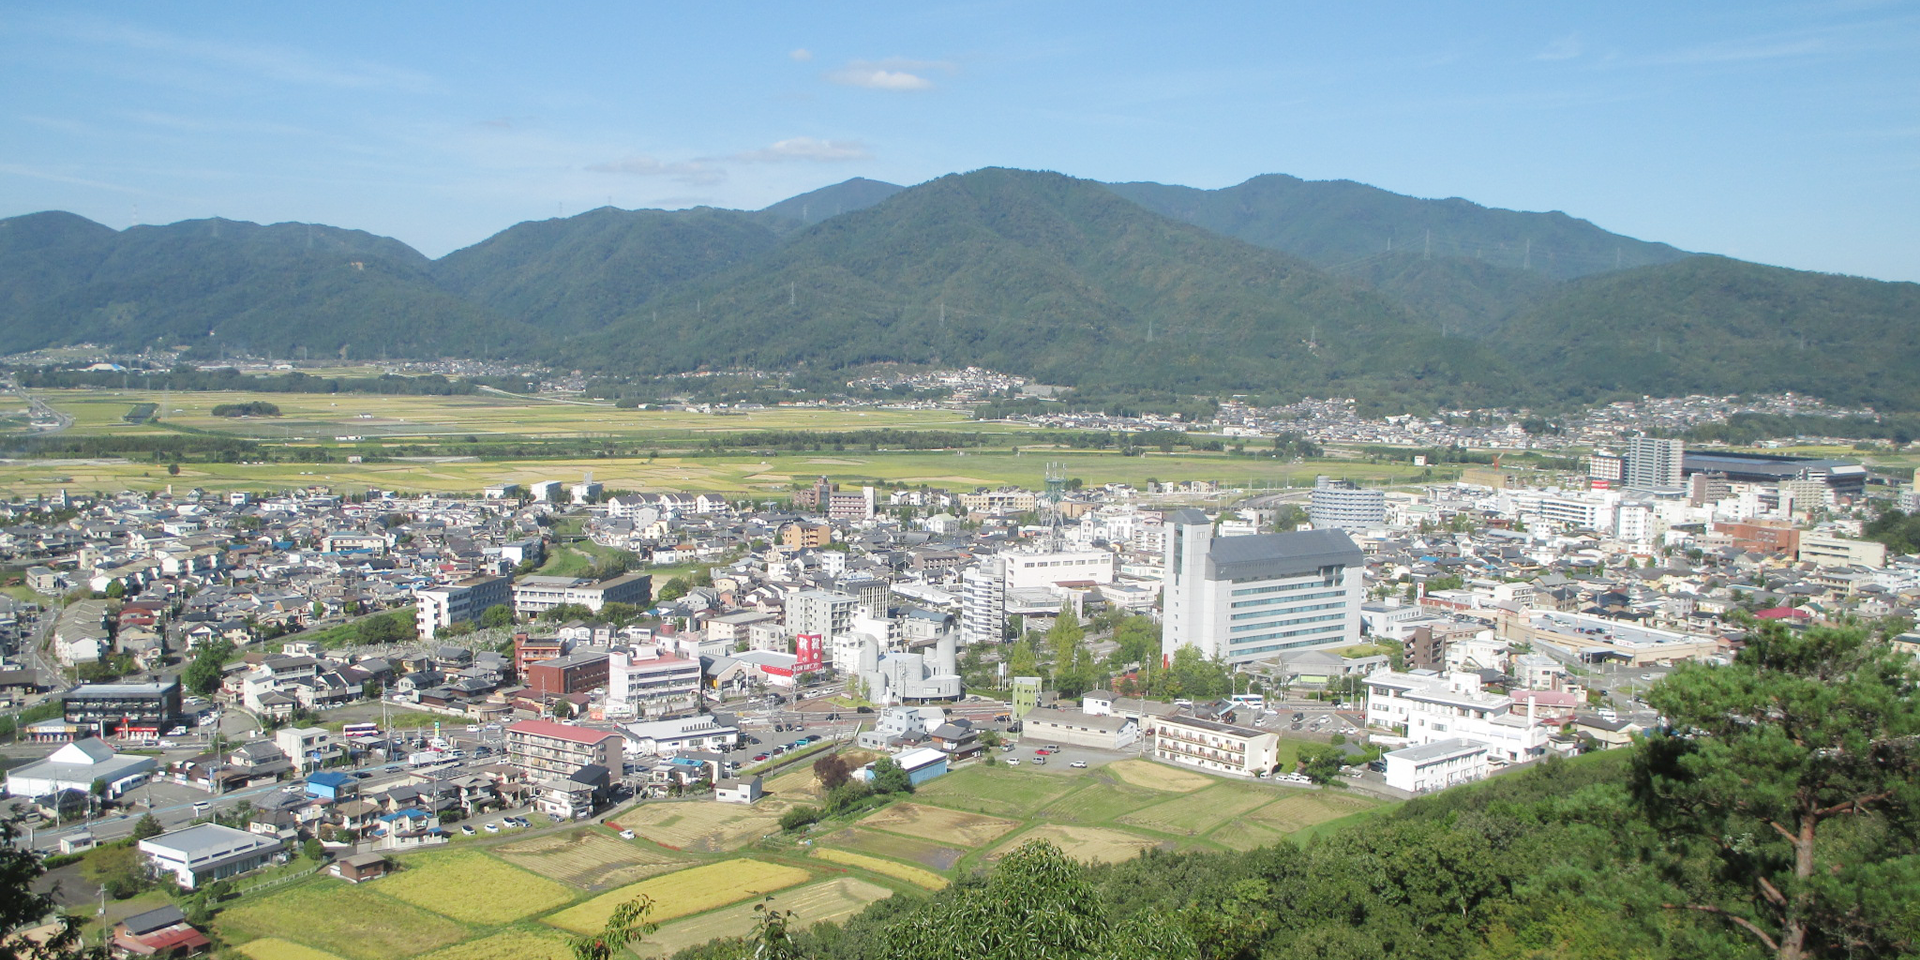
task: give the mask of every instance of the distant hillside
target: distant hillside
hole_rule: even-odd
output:
[[[1599,397],[1611,392],[1676,396],[1691,393],[1802,391],[1842,404],[1868,403],[1884,409],[1920,410],[1920,382],[1911,373],[1920,362],[1920,285],[1798,271],[1703,255],[1674,263],[1593,277],[1574,282],[1556,296],[1515,316],[1488,342],[1522,369],[1533,371],[1542,388],[1570,397]]]
[[[1255,244],[1290,253],[1326,267],[1396,251],[1410,251],[1426,257],[1465,257],[1501,267],[1532,270],[1552,279],[1568,279],[1611,270],[1672,262],[1689,255],[1674,248],[1610,233],[1589,222],[1559,212],[1533,213],[1490,208],[1458,198],[1431,200],[1409,197],[1351,181],[1307,181],[1281,174],[1267,174],[1218,191],[1140,182],[1108,184],[1110,190],[1156,212]]]
[[[1422,201],[1351,183],[1311,183],[1270,175],[1218,192],[1150,184],[1105,185],[1051,173],[988,168],[907,188],[856,178],[757,211],[600,209],[562,220],[523,223],[434,262],[395,239],[319,225],[202,220],[116,231],[71,214],[50,211],[0,221],[0,353],[88,341],[124,347],[184,346],[198,355],[509,356],[616,373],[747,367],[826,374],[879,361],[978,365],[1108,391],[1356,396],[1407,409],[1484,404],[1548,404],[1644,394],[1794,390],[1841,402],[1920,411],[1920,390],[1910,377],[1920,326],[1920,287],[1747,264],[1616,236],[1571,216],[1492,210],[1459,200]]]
[[[777,235],[752,214],[704,207],[680,211],[626,210],[604,207],[569,218],[518,223],[474,246],[452,252],[432,265],[432,274],[444,287],[496,315],[523,320],[553,331],[591,331],[672,290],[675,286],[765,253],[778,244]]]
[[[178,344],[208,355],[224,350],[287,355],[302,347],[314,355],[345,353],[352,357],[491,353],[529,340],[530,330],[501,321],[434,284],[427,259],[401,242],[363,232],[306,224],[263,225],[223,220],[202,220],[116,231],[64,214],[39,214],[0,222],[0,238],[0,276],[27,278],[0,301],[0,345],[11,351],[84,341],[134,348]]]
[[[783,220],[793,221],[803,225],[812,225],[839,215],[867,208],[890,197],[906,188],[894,184],[857,177],[852,179],[793,197],[766,207],[761,212]]]
[[[668,370],[707,364],[773,368],[896,361],[982,364],[1055,382],[1201,391],[1241,388],[1318,391],[1368,389],[1469,394],[1498,376],[1499,361],[1471,341],[1445,341],[1396,304],[1355,284],[1331,278],[1302,261],[1157,216],[1090,181],[1027,171],[989,169],[937,179],[802,231],[766,257],[702,280],[650,310],[617,327],[607,344],[578,352],[574,362]]]

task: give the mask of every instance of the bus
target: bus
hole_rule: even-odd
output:
[[[1264,697],[1260,695],[1233,695],[1230,699],[1232,703],[1243,705],[1253,710],[1259,711],[1264,709],[1265,705]]]
[[[344,724],[341,730],[341,738],[346,739],[361,737],[378,736],[380,732],[378,724],[369,722],[365,723],[350,723]]]

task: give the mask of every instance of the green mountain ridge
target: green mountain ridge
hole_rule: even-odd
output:
[[[1788,390],[1893,409],[1920,409],[1920,394],[1897,375],[1920,320],[1920,287],[1743,263],[1618,236],[1566,215],[1493,210],[1460,200],[1424,201],[1349,182],[1314,183],[1273,174],[1216,192],[1155,184],[1105,184],[1049,173],[991,168],[904,188],[858,177],[757,210],[592,210],[570,218],[522,223],[434,261],[395,239],[320,225],[201,220],[118,231],[57,210],[0,220],[0,353],[88,341],[120,347],[186,346],[196,355],[494,356],[557,361],[609,374],[749,366],[827,371],[882,361],[987,366],[1058,383],[1158,391],[1361,396],[1406,405],[1551,404],[1630,395]]]

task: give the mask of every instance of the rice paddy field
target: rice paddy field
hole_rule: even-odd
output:
[[[488,395],[441,397],[215,392],[178,392],[164,396],[137,390],[45,390],[34,395],[75,419],[67,435],[171,436],[214,433],[279,444],[332,447],[336,456],[378,454],[395,444],[415,447],[476,440],[585,438],[612,443],[613,456],[567,459],[492,460],[424,454],[414,459],[367,463],[182,463],[176,477],[162,464],[118,459],[0,461],[0,491],[29,494],[62,489],[110,492],[167,486],[267,491],[316,484],[420,492],[472,492],[494,482],[578,478],[586,474],[615,489],[773,493],[822,474],[840,483],[885,482],[964,488],[1005,485],[1040,486],[1046,463],[1061,462],[1086,483],[1211,479],[1231,487],[1266,490],[1310,485],[1318,474],[1384,484],[1405,481],[1425,468],[1340,458],[1297,463],[1206,453],[1148,453],[1143,456],[1057,448],[1044,428],[967,419],[960,412],[927,410],[776,409],[731,415],[617,409],[610,406]],[[878,429],[941,430],[1004,436],[1006,444],[956,451],[840,451],[687,457],[673,453],[713,437],[748,431],[836,431]],[[276,404],[281,417],[213,417],[215,405],[256,401]],[[159,404],[159,422],[128,423],[125,417],[138,404]],[[10,395],[0,398],[0,430],[25,407]]]
[[[968,765],[923,785],[912,798],[881,807],[852,822],[825,823],[804,836],[781,835],[772,821],[793,804],[818,801],[820,789],[805,766],[770,778],[768,799],[750,808],[704,801],[648,802],[609,817],[642,835],[628,842],[607,826],[572,827],[402,854],[398,873],[356,886],[320,874],[234,904],[214,921],[220,934],[251,960],[376,960],[397,955],[436,960],[566,960],[566,935],[598,930],[618,905],[641,895],[653,899],[652,921],[661,927],[634,951],[649,959],[752,928],[753,905],[770,896],[770,907],[794,911],[799,926],[841,919],[897,891],[925,896],[1035,840],[1045,840],[1081,860],[1112,863],[1153,849],[1248,850],[1373,815],[1385,809],[1378,801],[1337,789],[1308,789],[1226,779],[1133,758],[1085,770]],[[687,840],[687,849],[669,849],[664,840]]]

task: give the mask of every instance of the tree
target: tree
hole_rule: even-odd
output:
[[[1085,633],[1070,602],[1063,601],[1060,610],[1046,636],[1053,663],[1058,667],[1067,665],[1071,661],[1073,650],[1084,640]]]
[[[568,946],[575,960],[612,960],[627,953],[627,947],[658,928],[646,919],[653,909],[653,900],[645,895],[641,895],[616,907],[600,933],[576,935],[568,938]]]
[[[1038,661],[1030,641],[1024,639],[1014,642],[1009,652],[1008,667],[1010,676],[1033,676],[1038,674]]]
[[[552,714],[555,719],[559,720],[563,720],[571,718],[573,714],[572,704],[568,701],[563,699],[554,702],[552,706]]]
[[[683,597],[690,591],[690,586],[686,580],[680,577],[674,577],[661,587],[656,598],[659,603],[670,603]]]
[[[136,841],[153,837],[165,832],[165,828],[155,816],[149,812],[140,818],[136,823],[132,831],[132,838]]]
[[[88,880],[105,888],[108,895],[117,900],[129,898],[141,892],[150,883],[143,856],[132,845],[118,846],[109,845],[98,850],[90,855],[82,868],[82,873]]]
[[[302,854],[306,859],[317,861],[325,859],[325,849],[321,841],[316,838],[308,838],[302,845]]]
[[[20,844],[22,829],[18,816],[0,817],[0,891],[7,891],[7,896],[0,896],[0,959],[33,958],[40,960],[105,958],[105,948],[89,949],[82,944],[79,917],[66,914],[58,915],[54,932],[43,941],[35,942],[16,932],[26,927],[37,925],[56,910],[57,904],[48,892],[34,892],[34,885],[46,872],[42,858],[34,851]]]
[[[931,960],[1063,960],[1067,958],[1189,958],[1198,956],[1193,940],[1179,924],[1167,923],[1148,911],[1116,924],[1107,916],[1086,868],[1043,840],[1026,843],[1002,859],[984,882],[955,887],[884,928],[878,955]]]
[[[1344,753],[1332,745],[1311,744],[1299,748],[1298,755],[1302,773],[1315,783],[1324,784],[1334,781],[1338,776],[1343,764]]]
[[[1743,652],[1727,667],[1684,665],[1648,692],[1648,703],[1668,718],[1669,727],[1652,732],[1636,752],[1631,787],[1638,806],[1668,841],[1653,850],[1675,891],[1669,909],[1693,911],[1731,924],[1780,958],[1891,955],[1909,947],[1917,931],[1904,893],[1920,887],[1920,844],[1914,829],[1920,798],[1920,703],[1914,699],[1920,678],[1911,662],[1857,628],[1813,628],[1798,636],[1777,622],[1756,626]]]
[[[485,609],[480,618],[480,625],[484,628],[500,628],[510,626],[514,623],[514,613],[512,607],[506,604],[495,604]]]
[[[914,789],[907,771],[891,758],[882,758],[873,763],[871,786],[874,792],[880,794],[912,793]]]
[[[848,763],[836,753],[830,753],[817,758],[813,765],[813,772],[824,788],[830,790],[844,783],[849,779],[851,771]]]

